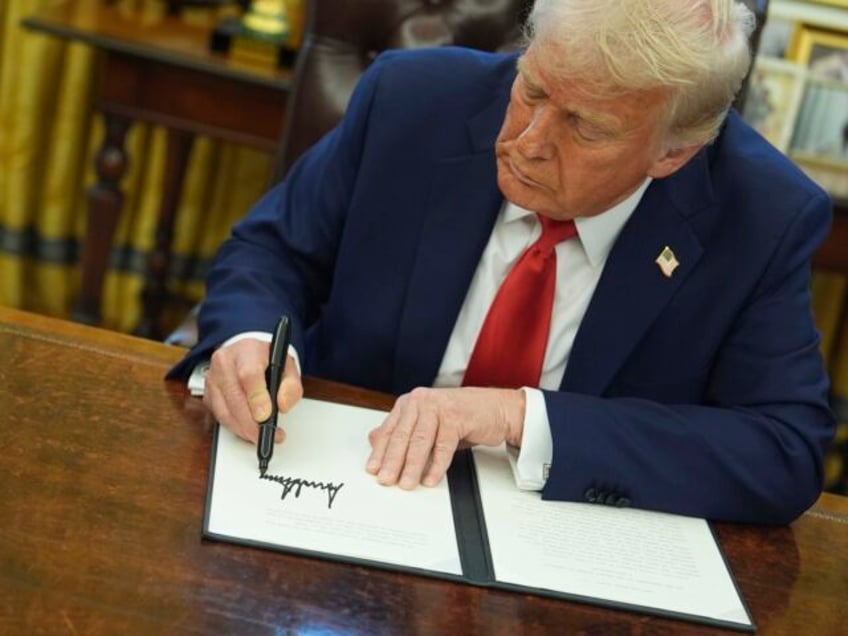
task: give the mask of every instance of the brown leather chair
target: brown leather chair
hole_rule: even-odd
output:
[[[340,121],[356,83],[370,63],[384,50],[395,48],[410,48],[455,45],[490,51],[514,50],[520,47],[522,40],[521,28],[532,5],[533,0],[310,0],[305,39],[296,63],[294,88],[288,103],[282,141],[275,160],[272,183],[278,183],[300,155]],[[165,339],[167,343],[191,347],[197,340],[196,306],[186,320]],[[757,29],[752,38],[752,50],[756,52],[762,27],[765,22],[768,0],[743,0],[757,15]],[[734,105],[740,110],[745,96],[743,88]]]
[[[274,171],[274,182],[279,181],[301,154],[340,121],[356,83],[377,55],[387,49],[429,47],[455,45],[489,51],[517,49],[521,42],[521,26],[532,4],[532,0],[358,0],[311,0],[307,25],[307,36],[297,62],[296,85],[290,100],[283,136]]]

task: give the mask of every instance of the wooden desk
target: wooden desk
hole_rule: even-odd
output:
[[[0,497],[0,633],[137,634],[262,634],[299,632],[361,634],[671,634],[722,633],[716,628],[437,580],[202,540],[200,536],[212,432],[202,407],[180,384],[163,382],[163,374],[182,355],[180,349],[103,330],[0,308],[0,448],[3,454]],[[761,634],[843,634],[848,615],[848,499],[824,494],[816,505],[790,527],[758,527],[718,524],[718,535]],[[305,386],[309,396],[379,407],[389,406],[387,397],[313,380]]]
[[[168,127],[166,164],[160,213],[152,252],[148,262],[143,293],[142,317],[136,333],[148,337],[162,337],[158,321],[167,296],[166,277],[169,266],[174,223],[186,166],[195,134],[201,134],[274,152],[282,132],[286,96],[291,84],[290,71],[250,66],[207,51],[210,29],[186,24],[179,17],[167,16],[153,20],[149,14],[123,10],[102,0],[78,0],[61,3],[21,22],[26,27],[73,41],[88,43],[102,52],[96,106],[105,118],[106,134],[96,158],[97,184],[88,190],[87,231],[83,250],[81,289],[72,313],[75,320],[89,324],[100,324],[103,282],[123,201],[119,184],[130,162],[123,144],[132,120],[140,120]]]

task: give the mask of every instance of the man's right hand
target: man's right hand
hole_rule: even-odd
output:
[[[246,338],[216,350],[212,355],[209,369],[206,375],[203,402],[218,421],[238,436],[253,443],[257,443],[258,433],[257,423],[266,420],[271,411],[271,398],[266,387],[265,370],[268,364],[270,344],[253,338]],[[288,355],[283,380],[276,398],[280,413],[288,412],[303,396],[303,387],[294,359]],[[282,442],[286,434],[279,426],[276,431],[276,442]]]

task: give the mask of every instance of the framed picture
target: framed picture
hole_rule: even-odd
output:
[[[772,16],[770,15],[766,21],[761,32],[757,56],[762,56],[774,58],[782,58],[786,57],[787,51],[797,25],[795,21],[791,19],[778,16]]]
[[[844,33],[803,25],[794,30],[787,52],[786,57],[806,66],[812,75],[835,80],[848,81],[848,33]]]
[[[761,56],[756,61],[751,76],[743,114],[744,119],[778,149],[785,153],[789,150],[797,115],[803,92],[806,70],[803,65],[785,60]]]
[[[795,31],[787,55],[808,69],[808,76],[790,147],[790,153],[795,160],[848,170],[848,34],[803,25]]]
[[[790,157],[815,180],[833,195],[842,197],[848,195],[848,34],[802,24],[794,33],[786,55],[805,67],[808,72],[804,93],[798,113],[789,151]],[[848,7],[848,0],[841,4]]]
[[[827,165],[848,170],[848,82],[810,75],[807,82],[790,147],[790,155],[799,160]]]

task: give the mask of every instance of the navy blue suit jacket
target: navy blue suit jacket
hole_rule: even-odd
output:
[[[823,453],[835,427],[826,401],[827,384],[810,309],[809,259],[828,231],[831,207],[827,195],[731,112],[718,139],[672,176],[652,183],[615,244],[576,337],[560,391],[544,391],[554,442],[553,462],[544,498],[609,502],[718,519],[778,523],[790,521],[812,503],[821,489]],[[496,184],[495,139],[503,119],[515,70],[515,57],[449,49],[384,54],[373,64],[355,91],[343,122],[299,161],[283,184],[271,190],[235,228],[213,265],[200,318],[200,342],[170,375],[182,378],[228,336],[251,330],[271,331],[281,312],[293,316],[295,345],[301,353],[304,373],[397,394],[432,384],[476,266],[503,201]],[[667,245],[682,263],[669,279],[653,261]]]

